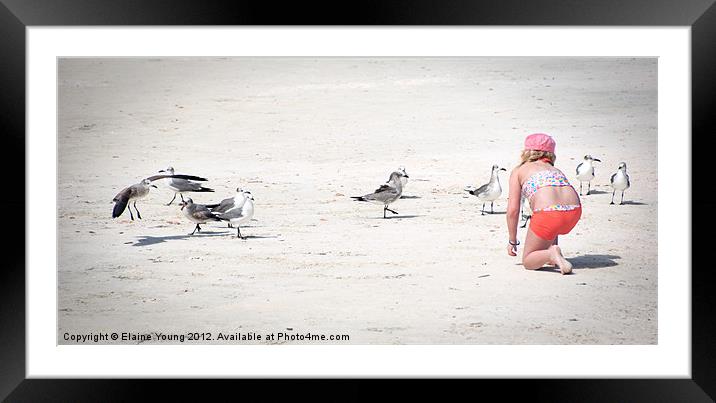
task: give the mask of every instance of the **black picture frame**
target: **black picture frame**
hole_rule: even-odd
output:
[[[23,166],[23,192],[15,190],[21,180],[15,179],[0,199],[0,211],[14,211],[5,215],[4,265],[0,275],[0,397],[9,401],[120,401],[139,400],[147,396],[144,388],[161,389],[163,400],[208,399],[217,392],[229,391],[235,395],[238,381],[192,380],[130,380],[26,379],[25,316],[25,228],[25,217],[31,213],[25,209],[25,28],[29,26],[160,25],[472,25],[589,26],[691,26],[692,88],[692,184],[710,179],[705,174],[709,157],[705,138],[716,132],[711,116],[716,98],[716,20],[714,0],[646,0],[532,1],[510,0],[483,2],[465,0],[448,2],[421,0],[373,0],[357,2],[289,2],[279,5],[266,1],[181,1],[151,0],[138,1],[46,0],[0,0],[0,126],[3,142],[2,172],[14,180]],[[705,254],[702,248],[692,248],[692,379],[544,379],[452,381],[452,385],[437,388],[423,381],[411,381],[409,385],[393,384],[380,397],[398,397],[402,400],[412,393],[425,397],[438,396],[443,400],[479,389],[480,393],[496,392],[503,398],[525,396],[538,401],[712,401],[716,394],[716,356],[714,349],[716,323],[710,310],[716,301],[716,293],[712,292],[712,264],[697,265],[697,257]],[[364,380],[333,380],[327,389],[311,381],[300,383],[289,379],[283,388],[269,388],[260,380],[252,383],[252,389],[265,391],[264,397],[282,393],[296,398],[308,395],[316,397],[338,390],[337,400],[366,400],[378,397]],[[690,196],[692,211],[712,211],[713,198],[701,191]],[[709,240],[708,235],[698,236],[694,227],[693,239]]]

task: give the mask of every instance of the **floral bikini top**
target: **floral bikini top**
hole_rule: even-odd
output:
[[[537,190],[543,187],[552,186],[556,187],[571,186],[567,179],[562,172],[555,170],[542,170],[544,171],[539,171],[529,176],[522,186],[522,197],[530,200]],[[554,204],[542,209],[534,211],[564,211],[573,210],[581,205],[574,205]]]

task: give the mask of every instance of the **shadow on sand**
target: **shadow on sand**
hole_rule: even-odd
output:
[[[169,241],[187,239],[194,237],[206,237],[223,236],[228,234],[228,232],[211,232],[207,231],[205,232],[197,233],[194,235],[182,234],[184,235],[157,236],[159,237],[149,236],[143,236],[138,239],[137,242],[133,243],[132,246],[147,246],[162,243]]]
[[[399,198],[402,199],[418,199],[422,198],[419,196],[415,196],[403,195]]]
[[[588,254],[567,259],[572,263],[574,269],[593,269],[611,267],[618,265],[617,259],[621,259],[621,257],[616,255],[596,254]]]
[[[602,194],[607,194],[612,192],[598,190],[592,189],[589,192],[589,194],[585,194],[582,196],[588,196]]]
[[[265,236],[257,235],[244,235],[244,239],[274,239],[280,237],[277,235]],[[232,239],[236,239],[238,238],[235,233],[231,236]]]
[[[382,220],[395,219],[401,219],[403,218],[408,219],[413,218],[422,217],[422,215],[395,215],[389,214],[386,219],[381,216],[379,217],[372,217],[372,219]]]
[[[633,201],[625,201],[624,200],[623,205],[648,205],[648,203],[637,202]],[[617,204],[619,203],[614,203]]]
[[[573,264],[573,270],[585,269],[595,269],[615,266],[619,264],[613,260],[622,258],[616,255],[589,254],[566,259]],[[562,274],[558,267],[552,266],[545,266],[533,271]],[[519,262],[517,265],[522,266]]]

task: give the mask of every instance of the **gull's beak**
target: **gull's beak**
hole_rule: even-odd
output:
[[[162,173],[166,171],[164,170],[161,170],[157,172]]]
[[[594,158],[593,161],[600,162],[601,162],[601,160]]]
[[[410,177],[406,174],[404,174],[405,179],[406,178],[408,178]]]
[[[184,201],[183,201],[179,204],[181,205],[181,209],[179,210],[184,210],[182,209],[186,206],[186,202]]]
[[[506,169],[505,168],[501,168],[498,170],[502,171],[506,171]]]
[[[153,185],[149,185],[152,187],[157,188],[157,186],[152,184]]]

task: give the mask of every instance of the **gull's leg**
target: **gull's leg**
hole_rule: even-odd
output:
[[[584,194],[582,194],[583,192],[583,183],[584,182],[580,181],[580,189],[579,194],[580,196]]]
[[[612,196],[612,198],[610,204],[610,205],[614,205],[615,204],[613,198],[614,200],[615,191],[614,189]]]
[[[491,214],[494,214],[494,202],[495,201],[491,202]]]
[[[384,215],[384,219],[388,217],[386,217],[387,206],[385,204],[384,207],[384,212],[383,210]]]
[[[196,229],[200,229],[199,224],[196,224],[195,229],[194,227],[194,231],[191,231],[193,232],[188,235],[194,235],[194,233],[198,230]]]
[[[392,213],[397,215],[399,213],[395,211],[394,210],[390,209],[389,209],[386,205],[386,210],[391,212]]]
[[[201,232],[201,229],[199,224],[197,224],[196,229],[199,231],[197,232]]]
[[[241,235],[240,231],[240,227],[237,226],[237,236],[241,239],[246,239],[246,237]]]
[[[134,219],[131,208],[131,206],[128,202],[127,207],[128,211],[129,210],[131,220],[133,221]]]
[[[590,193],[590,189],[591,181],[588,181],[588,189],[586,195],[589,195]]]
[[[141,215],[139,211],[136,206],[136,200],[133,204],[136,211],[137,215],[139,219],[142,219]]]
[[[483,203],[481,213],[481,215],[485,215],[484,209],[485,205],[485,203]]]
[[[185,201],[183,197],[183,195],[184,194],[180,193],[181,200],[184,201]]]
[[[172,204],[176,197],[176,193],[175,192],[173,199],[166,205],[168,206]]]
[[[624,191],[622,191],[621,200],[620,205],[623,205],[624,204],[623,199],[624,195]]]

